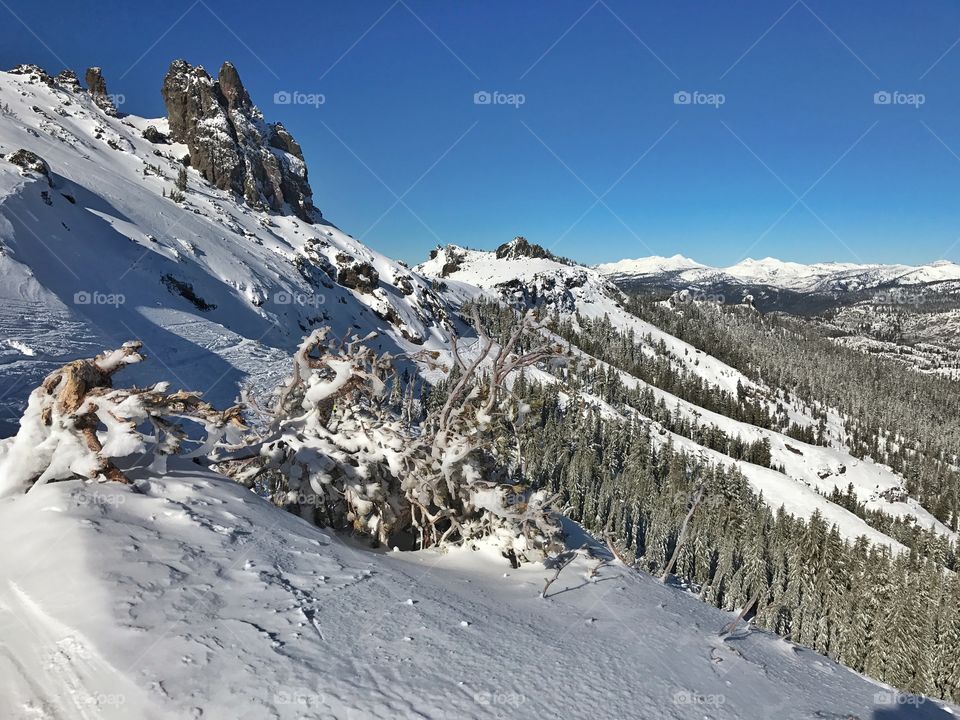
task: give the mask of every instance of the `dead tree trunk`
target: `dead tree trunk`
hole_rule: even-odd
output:
[[[681,526],[674,551],[660,578],[660,582],[665,582],[672,571],[677,561],[684,542],[686,538],[689,523],[703,498],[705,490],[704,486],[700,485],[694,496],[687,514]]]

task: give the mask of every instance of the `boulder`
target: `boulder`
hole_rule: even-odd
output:
[[[142,133],[143,138],[154,144],[164,144],[168,143],[168,137],[154,126],[150,124]]]

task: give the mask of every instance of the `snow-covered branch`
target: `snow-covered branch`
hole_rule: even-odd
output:
[[[443,404],[418,425],[394,412],[385,398],[389,384],[398,382],[391,355],[377,355],[364,344],[369,338],[350,337],[332,341],[326,328],[308,336],[295,356],[293,374],[278,394],[268,433],[257,442],[251,458],[221,466],[240,482],[262,488],[278,503],[321,525],[351,529],[380,543],[413,547],[443,546],[494,537],[514,563],[534,552],[555,548],[559,534],[544,493],[532,493],[510,482],[509,462],[494,451],[494,426],[499,419],[511,424],[522,417],[523,410],[504,388],[510,373],[540,361],[554,351],[545,347],[523,354],[515,352],[521,333],[514,334],[500,347],[481,330],[476,354],[467,360],[454,340],[454,363],[459,372]]]
[[[140,342],[134,341],[90,359],[76,360],[49,374],[31,394],[17,435],[6,443],[0,452],[0,496],[27,491],[36,484],[75,478],[109,480],[126,483],[127,478],[113,460],[138,454],[162,470],[167,456],[179,453],[187,433],[179,422],[184,420],[201,425],[205,432],[204,441],[193,454],[207,455],[223,437],[229,427],[242,427],[239,406],[220,412],[203,402],[197,393],[181,391],[169,393],[167,383],[159,383],[149,388],[113,388],[113,376],[123,368],[144,361]]]

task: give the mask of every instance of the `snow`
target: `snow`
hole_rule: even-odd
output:
[[[670,257],[655,256],[633,259],[626,259],[614,262],[601,264],[594,266],[596,270],[605,275],[611,276],[626,275],[652,275],[677,272],[695,269],[703,269],[707,267],[680,254],[676,254]]]
[[[547,600],[539,595],[551,572],[539,564],[512,570],[490,546],[439,553],[374,552],[312,526],[262,500],[240,486],[192,466],[157,478],[135,471],[136,488],[71,481],[42,486],[27,495],[0,501],[0,544],[18,550],[0,555],[0,716],[15,718],[393,718],[400,717],[527,718],[596,716],[651,718],[892,718],[903,707],[919,718],[947,718],[949,712],[933,702],[901,696],[823,657],[768,634],[742,628],[724,641],[717,633],[734,616],[709,607],[683,591],[614,564],[602,567],[592,583],[584,577],[600,562],[581,554],[551,587]],[[577,527],[569,525],[569,544],[603,550]]]

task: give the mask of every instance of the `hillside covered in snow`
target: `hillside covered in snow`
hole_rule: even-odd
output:
[[[74,74],[51,75],[32,65],[0,73],[0,327],[0,432],[11,434],[30,388],[64,360],[91,355],[135,338],[163,362],[173,383],[205,391],[210,399],[229,404],[245,386],[263,390],[277,382],[270,369],[284,363],[308,329],[328,323],[337,335],[381,329],[381,346],[396,353],[445,345],[445,309],[419,275],[361,244],[325,220],[313,208],[292,208],[281,190],[292,180],[278,170],[282,163],[298,167],[306,183],[298,147],[281,126],[268,126],[247,95],[233,66],[226,63],[218,80],[180,61],[171,66],[164,89],[175,122],[119,114],[101,104],[108,101],[81,89]],[[212,98],[223,95],[221,84],[238,96],[237,107],[219,106]],[[177,131],[179,122],[213,129],[206,135]],[[176,187],[182,173],[184,190]]]
[[[137,477],[135,494],[117,485],[84,486],[80,481],[52,484],[0,509],[0,542],[20,552],[3,554],[0,566],[5,585],[0,608],[0,709],[9,718],[348,718],[442,717],[499,718],[588,717],[602,707],[604,716],[627,718],[859,718],[866,720],[951,717],[939,705],[875,684],[825,658],[770,635],[740,629],[724,640],[717,634],[733,617],[609,560],[606,550],[581,536],[589,545],[541,598],[540,593],[552,571],[531,565],[514,571],[493,551],[466,548],[445,554],[372,552],[288,514],[221,477],[185,468],[170,471],[164,478]],[[26,513],[34,520],[29,526],[16,521]]]
[[[800,266],[766,259],[716,271],[677,255],[588,268],[519,237],[489,252],[446,245],[414,269],[372,250],[324,218],[298,143],[281,124],[267,122],[229,62],[216,74],[177,60],[159,84],[168,116],[150,119],[117,112],[100,71],[52,75],[33,65],[0,73],[0,544],[0,614],[0,716],[20,718],[156,718],[579,717],[698,718],[945,718],[954,710],[925,696],[960,698],[960,585],[955,578],[960,505],[950,393],[903,381],[900,396],[868,381],[903,377],[883,358],[835,391],[818,378],[853,364],[824,350],[824,367],[794,361],[804,336],[759,317],[749,303],[722,316],[715,304],[690,293],[640,302],[624,293],[636,281],[656,289],[787,293],[806,298],[960,281],[954,266]],[[901,426],[886,396],[914,397]]]

